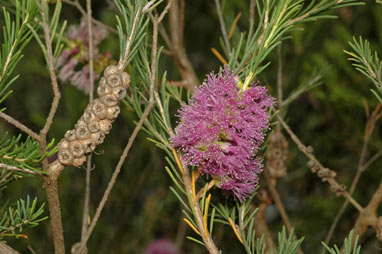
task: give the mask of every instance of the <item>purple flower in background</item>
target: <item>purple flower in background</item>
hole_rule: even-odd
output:
[[[89,41],[87,21],[84,17],[79,26],[70,26],[66,35],[67,39],[67,47],[65,47],[57,61],[56,68],[59,69],[59,79],[63,82],[69,82],[86,93],[89,93],[90,87],[90,79],[89,74],[90,70],[89,65]],[[98,78],[106,66],[112,64],[111,54],[105,53],[99,53],[98,46],[102,40],[104,40],[107,34],[106,29],[100,26],[93,25],[93,55],[95,72],[94,73],[94,80]]]
[[[149,244],[145,251],[145,254],[177,254],[179,253],[176,247],[170,240],[163,238],[164,239],[160,239],[156,240]]]
[[[269,129],[269,118],[268,109],[274,105],[273,97],[267,95],[267,88],[260,86],[242,84],[237,76],[233,75],[227,67],[217,75],[211,73],[202,86],[198,88],[190,101],[190,105],[184,105],[179,111],[180,123],[175,130],[175,134],[171,139],[172,144],[183,152],[184,163],[188,166],[197,166],[201,173],[208,174],[220,181],[219,187],[225,190],[232,191],[237,198],[242,201],[253,192],[258,180],[257,174],[262,171],[261,161],[256,155],[264,140],[264,130]]]

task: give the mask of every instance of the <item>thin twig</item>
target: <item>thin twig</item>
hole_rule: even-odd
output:
[[[61,170],[55,170],[58,168],[50,166],[46,158],[42,162],[42,166],[44,170],[49,172],[49,176],[44,176],[44,186],[49,208],[51,228],[52,228],[54,246],[55,250],[55,254],[65,254],[65,246],[61,214],[60,204],[58,192],[58,178]],[[43,154],[45,153],[47,144],[47,134],[53,122],[53,119],[57,110],[61,96],[58,86],[54,65],[55,61],[53,54],[50,30],[50,26],[48,23],[48,16],[46,8],[48,8],[48,3],[44,0],[40,1],[41,6],[42,26],[44,33],[48,65],[54,97],[53,100],[48,117],[44,126],[40,132],[40,146]]]
[[[251,25],[251,23],[254,24],[255,20],[255,14],[256,4],[255,0],[250,0],[250,4],[249,17],[249,23],[250,21],[249,25]]]
[[[215,0],[216,7],[218,15],[220,25],[223,37],[227,50],[229,57],[231,54],[231,48],[228,36],[225,25],[223,15],[220,4],[220,0]]]
[[[5,170],[13,171],[17,172],[24,173],[28,174],[41,176],[42,174],[38,172],[25,168],[20,168],[13,166],[2,163],[0,163],[0,168],[7,169]]]
[[[73,1],[69,0],[62,0],[62,2],[66,3],[73,6],[77,8],[83,16],[87,16],[87,12],[85,10],[77,0]],[[112,27],[109,26],[94,18],[91,18],[93,24],[100,26],[106,29],[115,34],[118,34],[118,31]]]
[[[341,195],[351,203],[360,213],[363,209],[361,205],[355,200],[349,194],[344,188],[344,186],[340,185],[334,178],[333,174],[335,174],[334,172],[324,167],[302,142],[299,139],[293,132],[290,128],[279,115],[277,117],[278,121],[282,124],[284,128],[288,133],[293,141],[296,143],[297,147],[305,156],[309,158],[309,160],[313,162],[312,168],[315,167],[318,169],[315,171],[323,181],[327,181],[330,186],[332,191],[336,192],[336,194]]]
[[[21,123],[17,120],[10,116],[2,112],[0,112],[0,117],[2,118],[9,123],[22,131],[34,139],[39,142],[41,141],[40,136],[32,130],[30,129],[26,126]]]
[[[183,40],[182,29],[181,25],[183,21],[179,20],[183,17],[180,13],[178,3],[179,0],[173,0],[169,12],[170,40],[162,28],[160,26],[160,32],[172,54],[173,58],[178,70],[180,75],[183,79],[187,81],[187,88],[192,94],[200,83],[193,67],[189,59],[183,44]]]

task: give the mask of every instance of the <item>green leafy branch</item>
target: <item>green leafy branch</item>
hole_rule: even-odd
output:
[[[353,38],[353,41],[349,43],[354,52],[344,50],[344,52],[350,56],[349,60],[353,62],[353,66],[360,72],[372,81],[377,91],[370,89],[373,93],[378,99],[381,103],[382,101],[381,97],[382,93],[382,60],[378,56],[377,52],[373,52],[370,48],[370,44],[367,40],[363,40],[360,36],[359,41],[355,38]]]
[[[3,28],[3,43],[1,44],[0,55],[0,103],[4,101],[12,92],[9,88],[20,75],[13,76],[11,75],[17,64],[23,56],[21,51],[28,45],[32,36],[27,26],[35,27],[34,19],[36,15],[36,7],[32,1],[22,0],[24,1],[15,1],[15,20],[11,19],[10,12],[3,7],[3,11],[5,24]]]
[[[240,38],[229,56],[227,53],[226,47],[223,43],[223,48],[228,56],[228,64],[232,70],[239,74],[242,79],[250,77],[250,82],[263,71],[271,62],[264,63],[267,56],[286,38],[285,34],[294,29],[296,24],[304,22],[316,20],[322,18],[334,18],[337,16],[323,14],[323,12],[333,9],[348,6],[362,5],[363,3],[356,0],[335,1],[331,0],[326,0],[318,2],[312,1],[304,8],[304,0],[288,0],[284,1],[270,0],[256,0],[257,14],[260,22],[256,29],[252,23],[247,34],[242,33]]]
[[[338,245],[334,245],[334,248],[327,246],[323,241],[322,244],[330,254],[360,254],[361,247],[362,246],[358,245],[358,237],[357,235],[355,239],[353,244],[354,231],[351,231],[348,236],[349,237],[345,238],[344,245],[344,252],[340,250],[337,246]]]
[[[32,202],[28,195],[26,201],[21,199],[17,202],[15,207],[11,207],[5,206],[0,212],[0,239],[8,236],[21,237],[27,237],[21,234],[24,228],[29,228],[37,226],[40,222],[47,219],[47,217],[42,217],[44,210],[44,203],[37,209],[37,198],[34,198]]]
[[[41,154],[40,144],[28,137],[24,142],[21,142],[21,135],[14,137],[10,138],[6,132],[0,139],[0,168],[2,177],[0,181],[0,188],[2,188],[9,182],[29,174],[45,174],[47,173],[41,170],[40,163],[43,159],[52,155],[56,152],[56,148],[54,145],[54,139],[49,143],[47,147],[47,153]]]

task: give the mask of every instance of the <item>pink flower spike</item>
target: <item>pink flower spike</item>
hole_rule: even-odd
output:
[[[220,180],[220,188],[231,191],[241,202],[252,193],[258,182],[258,174],[263,170],[260,160],[256,155],[264,140],[265,132],[269,127],[269,118],[268,109],[274,106],[274,98],[268,95],[266,87],[250,85],[244,89],[240,89],[237,85],[239,78],[231,73],[227,67],[217,75],[211,73],[203,85],[197,89],[190,101],[189,105],[184,105],[179,111],[180,123],[175,130],[175,134],[171,139],[173,146],[183,152],[184,163],[188,166],[196,166],[204,174],[208,174]]]

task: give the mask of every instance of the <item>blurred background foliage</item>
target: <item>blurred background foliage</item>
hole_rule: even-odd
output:
[[[364,6],[335,10],[338,19],[305,23],[290,34],[291,38],[282,43],[282,57],[284,93],[286,97],[317,70],[325,69],[321,85],[302,95],[287,107],[287,118],[291,127],[304,143],[313,147],[315,155],[325,166],[337,171],[339,182],[349,186],[356,172],[366,119],[362,98],[365,98],[371,110],[377,105],[377,99],[369,90],[372,86],[370,81],[353,69],[343,50],[350,50],[348,43],[355,35],[369,40],[373,49],[382,52],[382,5],[377,5],[374,0],[367,0]],[[182,231],[186,229],[181,220],[180,205],[168,188],[171,182],[164,169],[164,154],[146,139],[145,133],[141,132],[133,147],[96,228],[96,232],[89,241],[89,253],[143,253],[144,248],[153,240],[166,237],[181,245],[183,253],[205,253],[204,249],[196,244],[182,238]],[[312,174],[306,164],[307,160],[290,141],[287,176],[278,182],[277,186],[297,235],[306,237],[302,247],[305,253],[320,253],[320,241],[324,240],[332,221],[344,200],[332,193],[326,183],[322,183],[316,175]],[[52,93],[48,73],[44,64],[44,59],[36,42],[32,42],[25,50],[25,56],[14,72],[22,74],[13,86],[13,94],[4,102],[8,113],[37,132],[43,126],[52,100]],[[193,0],[186,1],[184,39],[185,48],[201,82],[209,72],[218,70],[221,64],[211,51],[211,46],[221,51],[219,39],[221,33],[214,1]],[[93,157],[95,168],[92,173],[91,194],[91,214],[93,215],[114,168],[134,126],[135,114],[125,109],[117,120],[111,132]],[[65,235],[68,246],[79,241],[85,183],[85,169],[67,168],[60,179],[60,193]],[[49,137],[58,140],[71,128],[81,115],[88,102],[88,96],[70,84],[60,84],[62,98]],[[47,220],[37,228],[24,231],[28,239],[9,239],[9,244],[23,253],[29,253],[28,244],[38,253],[53,253]],[[20,197],[38,196],[41,202],[45,199],[41,181],[33,178],[26,178],[13,183],[0,193],[2,199],[16,200]],[[363,174],[354,195],[355,199],[365,206],[380,182],[382,161],[378,160]],[[240,31],[248,30],[249,0],[223,1],[223,12],[228,29],[237,14],[242,13],[231,42],[235,43]],[[92,0],[94,18],[114,27],[116,10],[112,1]],[[241,253],[239,244],[230,229],[217,228],[215,235],[217,245],[227,253]],[[337,228],[332,242],[340,245],[355,221],[357,213],[354,208],[348,207]],[[276,96],[277,66],[276,50],[270,57],[272,64],[258,77],[264,85],[268,86],[272,95]],[[275,237],[282,227],[282,222],[275,206],[269,206],[266,218]],[[160,72],[168,71],[168,80],[180,80],[171,56],[162,54]],[[118,36],[109,32],[108,38],[99,45],[102,50],[111,52],[115,60],[119,55]],[[373,234],[366,235],[362,240],[363,253],[380,253],[382,244],[377,242]],[[62,18],[68,20],[68,25],[80,23],[81,15],[74,7],[64,4]],[[381,126],[379,122],[369,144],[369,155],[375,154],[381,147]],[[3,121],[0,121],[0,131],[15,135],[19,132]],[[186,234],[195,234],[188,227]]]

